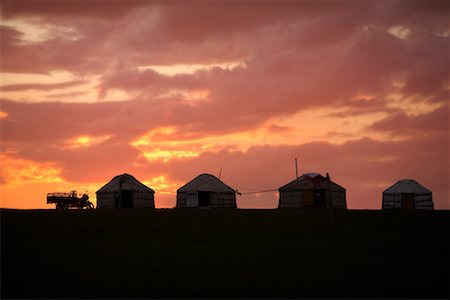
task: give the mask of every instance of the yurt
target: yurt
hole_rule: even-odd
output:
[[[399,181],[387,189],[383,192],[382,203],[382,209],[421,209],[432,210],[434,206],[432,199],[432,192],[420,184],[416,181],[411,179],[404,179]]]
[[[327,173],[326,177],[323,176],[317,173],[306,173],[286,185],[279,188],[279,208],[330,208],[330,196],[333,204],[333,208],[343,209],[347,209],[346,200],[346,189],[332,181]]]
[[[215,176],[208,174],[201,174],[177,190],[177,197],[176,208],[183,208],[236,208],[236,194],[234,190]]]
[[[140,182],[130,174],[123,174],[114,177],[112,180],[96,192],[97,198],[97,208],[154,208],[154,191]]]

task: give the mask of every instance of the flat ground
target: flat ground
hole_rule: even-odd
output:
[[[449,233],[450,211],[335,211],[332,230],[329,211],[308,210],[130,210],[78,211],[35,211],[1,210],[1,298],[416,298],[449,298]]]

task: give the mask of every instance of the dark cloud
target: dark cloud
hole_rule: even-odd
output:
[[[63,1],[53,0],[2,0],[2,17],[7,19],[22,16],[30,16],[59,17],[67,17],[81,15],[86,15],[91,17],[116,18],[123,16],[133,9],[143,6],[146,1],[101,1],[97,0],[93,1],[85,0],[67,0]]]
[[[400,108],[396,108],[388,107],[386,100],[379,99],[358,98],[354,99],[350,99],[342,102],[336,105],[336,110],[343,109],[344,110],[328,114],[331,117],[335,117],[344,118],[348,117],[364,115],[368,115],[381,112],[386,113],[393,114],[402,110]]]
[[[372,130],[389,132],[393,135],[402,135],[406,134],[411,135],[422,133],[433,134],[433,133],[448,134],[449,130],[449,109],[448,105],[445,105],[429,113],[423,114],[416,116],[409,116],[403,112],[398,112],[386,118],[371,125],[368,129]]]

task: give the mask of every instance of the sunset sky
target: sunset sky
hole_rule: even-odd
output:
[[[449,190],[449,3],[445,1],[175,1],[1,0],[0,124],[1,132],[0,172],[1,208],[53,208],[46,203],[46,192],[77,190],[88,193],[95,204],[95,191],[119,174],[129,173],[156,191],[155,207],[174,207],[175,190],[201,173],[219,174],[222,167],[222,181],[241,192],[276,189],[295,178],[294,158],[299,158],[299,174],[311,172],[330,173],[331,179],[347,189],[347,207],[357,209],[380,209],[383,190],[403,178],[415,179],[433,192],[435,209],[450,209]],[[275,208],[278,203],[278,192],[237,196],[237,206],[243,208]]]

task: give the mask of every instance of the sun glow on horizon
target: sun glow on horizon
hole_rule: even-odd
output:
[[[148,180],[144,180],[143,183],[157,192],[157,193],[165,195],[173,195],[181,185],[181,183],[173,181],[174,180],[169,180],[166,175],[161,175],[152,178]]]

